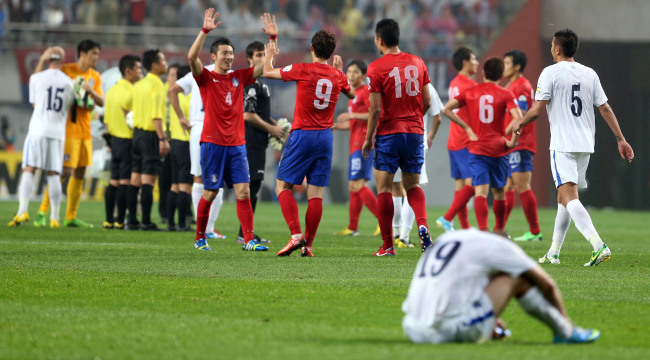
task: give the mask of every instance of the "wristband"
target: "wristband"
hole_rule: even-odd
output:
[[[164,138],[159,138],[159,141],[165,141],[167,140],[163,137]]]
[[[520,135],[521,135],[521,133],[518,129],[516,132],[515,130],[515,134]]]
[[[209,32],[209,30],[208,30],[204,27],[200,30],[207,35]]]
[[[271,40],[275,40],[277,39],[277,35],[270,35],[269,38]]]

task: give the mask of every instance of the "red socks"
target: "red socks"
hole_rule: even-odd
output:
[[[313,198],[308,201],[308,206],[305,218],[305,238],[307,242],[306,247],[312,247],[313,241],[315,237],[318,227],[322,217],[322,198]]]
[[[495,229],[494,227],[495,232],[504,232],[505,222],[506,204],[506,200],[500,200],[494,199],[493,204],[493,211],[495,215]]]
[[[469,221],[468,218],[468,210],[466,205],[462,207],[461,208],[457,213],[458,218],[462,229],[469,229],[470,227]]]
[[[419,186],[415,186],[407,191],[407,199],[415,215],[418,227],[423,225],[428,228],[427,221],[426,204],[425,195],[423,191]]]
[[[487,198],[482,196],[477,196],[474,201],[475,213],[477,221],[479,228],[479,230],[484,231],[488,231],[488,214],[489,210],[488,205]]]
[[[515,190],[510,190],[512,191],[506,191],[505,194],[506,195],[505,204],[504,228],[514,207],[515,201]]]
[[[383,242],[382,248],[385,250],[390,248],[394,246],[393,242],[392,231],[392,219],[394,210],[393,203],[392,192],[386,192],[378,194],[377,199],[379,209],[378,218],[379,225],[381,230],[381,234]]]
[[[350,191],[349,215],[349,222],[348,229],[353,230],[358,230],[358,224],[360,215],[363,205],[359,192],[354,192]]]
[[[207,201],[202,195],[201,197],[198,206],[196,217],[197,224],[196,225],[196,234],[195,241],[205,237],[205,233],[210,209],[212,202]]]
[[[362,202],[375,217],[378,217],[378,207],[377,198],[373,192],[366,185],[359,190],[358,194]]]
[[[250,199],[237,199],[237,216],[240,222],[245,243],[249,242],[249,241],[254,239],[254,233],[253,229],[254,221],[254,215],[251,204]]]
[[[535,235],[540,233],[541,231],[539,227],[537,209],[537,201],[532,189],[524,192],[520,194],[520,199],[522,203],[522,207],[525,215],[529,224],[530,232]]]
[[[467,210],[466,205],[469,200],[474,196],[474,189],[471,185],[466,185],[459,191],[455,194],[453,202],[448,211],[444,216],[445,219],[449,221],[453,221],[453,219],[458,213],[462,228],[466,228],[465,225],[469,226],[467,219]],[[464,210],[464,220],[467,224],[463,224],[463,218],[461,215],[461,210]]]
[[[300,234],[302,233],[300,225],[298,207],[294,197],[292,191],[288,190],[283,190],[278,196],[278,198],[282,213],[290,229],[291,235]]]

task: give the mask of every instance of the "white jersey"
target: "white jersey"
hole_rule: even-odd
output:
[[[576,62],[561,61],[544,69],[540,75],[536,91],[535,100],[548,100],[547,110],[551,129],[550,150],[565,152],[584,152],[593,153],[595,140],[595,123],[594,106],[598,107],[607,102],[607,98],[603,90],[598,76],[594,70]]]
[[[176,82],[176,84],[182,88],[184,95],[192,94],[190,101],[189,112],[189,121],[191,125],[203,124],[205,114],[199,88],[193,76],[192,71]],[[212,64],[204,67],[209,71],[213,71],[215,66],[216,65]]]
[[[430,94],[431,104],[429,109],[423,118],[424,130],[424,137],[425,149],[427,149],[427,135],[434,116],[440,114],[444,106],[438,94],[433,85],[430,82],[428,85]]]
[[[34,107],[29,126],[29,134],[35,137],[44,137],[54,139],[65,140],[66,128],[66,123],[70,106],[74,99],[74,83],[66,74],[59,70],[55,69],[48,69],[30,76],[29,85],[29,101]]]
[[[403,322],[404,326],[413,329],[429,329],[442,320],[463,315],[462,312],[473,302],[482,297],[492,275],[498,272],[505,272],[514,278],[539,265],[530,258],[514,243],[498,235],[471,229],[442,234],[421,257],[417,265],[406,299],[401,307],[405,315]]]

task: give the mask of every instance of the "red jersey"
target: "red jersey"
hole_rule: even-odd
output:
[[[426,66],[420,57],[403,52],[396,54],[387,54],[369,64],[367,72],[369,80],[369,89],[371,93],[379,93],[381,97],[381,112],[377,128],[377,135],[382,135],[398,133],[405,133],[424,134],[422,92],[423,87],[430,82]]]
[[[527,111],[532,107],[534,100],[534,91],[530,83],[526,78],[522,76],[517,79],[506,88],[513,93],[521,110]],[[525,150],[531,151],[532,153],[536,153],[536,139],[535,122],[529,124],[521,130],[521,134],[518,139],[518,145],[510,151]],[[512,120],[512,117],[509,112],[506,117],[506,128]]]
[[[457,151],[468,147],[469,143],[469,139],[462,127],[452,122],[450,126],[447,148],[452,151]],[[458,74],[451,82],[449,86],[448,93],[450,100],[456,98],[467,89],[477,85],[475,81],[468,77]],[[454,110],[454,113],[467,123],[469,122],[469,116],[465,107],[463,107]]]
[[[237,146],[245,144],[245,127],[243,115],[243,93],[245,87],[256,82],[253,77],[254,67],[233,71],[224,76],[204,68],[201,75],[194,77],[199,87],[205,113],[203,130],[201,136],[201,142],[208,142],[222,146]]]
[[[478,141],[470,141],[468,147],[470,153],[492,157],[500,157],[506,155],[509,149],[506,146],[503,137],[505,134],[505,122],[506,114],[512,109],[517,108],[517,104],[513,93],[493,83],[484,83],[468,89],[461,93],[456,99],[460,104],[460,106],[466,106],[470,118],[469,124],[474,132],[478,137]]]
[[[351,119],[350,122],[350,154],[361,149],[366,137],[367,129],[367,120]],[[369,91],[367,85],[363,85],[355,90],[356,95],[355,99],[349,99],[348,112],[353,113],[369,113]]]
[[[335,108],[340,92],[348,93],[351,89],[346,76],[339,70],[327,64],[313,63],[300,63],[285,66],[281,72],[282,81],[297,81],[296,101],[292,129],[315,130],[327,129],[333,127]]]

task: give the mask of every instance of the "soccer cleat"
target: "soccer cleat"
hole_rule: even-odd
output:
[[[245,242],[245,240],[243,236],[238,236],[236,240],[236,242],[240,244],[244,244]]]
[[[205,235],[207,239],[225,239],[228,237],[219,233],[218,233],[216,229],[214,229],[213,232],[210,233],[206,233]]]
[[[359,234],[358,230],[352,230],[346,227],[342,230],[335,233],[334,234],[334,235],[339,236],[358,236]]]
[[[609,248],[604,244],[603,245],[601,249],[597,251],[593,251],[591,256],[590,261],[584,264],[585,267],[592,266],[596,266],[600,264],[600,263],[608,260],[611,256],[611,252]]]
[[[383,249],[383,247],[380,247],[378,251],[375,253],[373,253],[373,256],[380,256],[378,257],[385,256],[395,256],[396,254],[394,247],[392,247],[388,249]]]
[[[259,243],[264,244],[270,244],[271,242],[272,241],[262,238],[256,234],[254,234],[254,239],[258,241]]]
[[[545,254],[543,257],[538,259],[538,262],[541,264],[551,264],[558,265],[560,264],[559,255],[554,255],[550,257],[547,255],[549,254]]]
[[[12,227],[16,227],[20,225],[25,222],[29,221],[29,216],[27,212],[22,212],[24,213],[17,214],[13,217],[12,221],[8,223],[8,226]]]
[[[413,248],[414,246],[410,241],[405,239],[400,239],[398,238],[394,240],[398,248]]]
[[[311,247],[304,246],[302,247],[301,248],[301,257],[314,257]]]
[[[377,225],[375,232],[374,231],[373,236],[380,236],[381,234],[381,230],[379,225]]]
[[[92,228],[95,227],[91,224],[78,219],[69,220],[65,219],[63,223],[63,226],[68,227],[87,228]]]
[[[148,224],[140,224],[140,231],[161,231],[161,230],[155,223],[152,223]]]
[[[162,231],[171,232],[175,232],[177,231],[177,227],[174,225],[167,224],[167,227]]]
[[[46,212],[40,211],[39,213],[38,211],[36,218],[33,223],[34,226],[37,227],[45,227],[47,224],[47,216]]]
[[[423,252],[432,244],[430,235],[429,230],[426,226],[422,225],[420,225],[418,229],[418,234],[420,238],[421,242],[421,251]]]
[[[125,224],[116,222],[113,223],[114,229],[120,230],[124,230],[125,228]]]
[[[183,227],[178,227],[177,226],[176,231],[181,232],[193,232],[196,230],[187,225]]]
[[[102,227],[102,228],[106,230],[110,229],[114,229],[114,223],[106,221],[104,221]]]
[[[255,240],[250,240],[250,241],[244,244],[243,243],[242,249],[245,251],[267,251],[268,247],[261,245],[259,241]]]
[[[60,228],[61,226],[59,220],[53,219],[51,219],[49,225],[49,227],[53,229]]]
[[[542,239],[542,233],[540,232],[539,234],[535,235],[529,231],[519,237],[514,238],[514,241],[523,241],[521,242],[530,241],[541,241]]]
[[[288,256],[294,251],[306,245],[306,240],[302,237],[299,239],[295,239],[291,238],[285,247],[278,252],[276,256]]]
[[[453,223],[445,219],[443,215],[436,220],[436,223],[438,227],[443,229],[447,232],[455,231],[454,230]]]
[[[600,335],[599,330],[593,329],[584,329],[579,327],[575,327],[570,337],[565,338],[557,335],[554,335],[553,342],[557,344],[570,344],[591,343],[598,339]]]
[[[206,238],[202,238],[200,239],[195,241],[194,246],[195,249],[200,250],[211,250],[211,249],[208,244]]]

